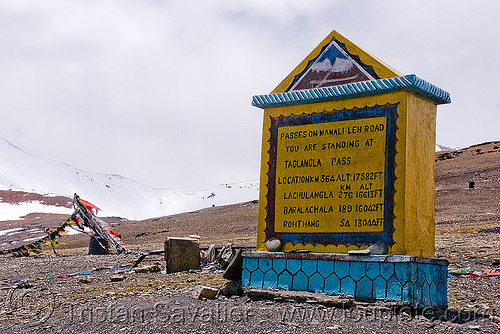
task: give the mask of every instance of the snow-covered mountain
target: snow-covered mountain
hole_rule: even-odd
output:
[[[455,147],[449,147],[444,145],[436,144],[435,152],[446,151],[455,151],[461,148]]]
[[[52,194],[66,196],[72,198],[74,193],[78,193],[80,197],[95,204],[102,209],[104,215],[111,216],[118,216],[135,220],[168,215],[196,210],[214,205],[217,206],[238,203],[258,199],[259,180],[230,184],[224,184],[191,194],[187,194],[174,189],[156,189],[116,174],[102,174],[80,170],[64,163],[50,160],[26,151],[0,136],[0,190],[20,190],[35,193]],[[0,209],[0,220],[4,220],[1,215],[2,207],[7,210],[4,202]]]

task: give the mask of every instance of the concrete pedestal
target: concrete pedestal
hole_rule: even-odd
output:
[[[358,300],[367,301],[384,300],[397,302],[415,307],[447,307],[447,275],[448,261],[439,259],[397,255],[355,256],[343,254],[319,253],[295,253],[245,252],[243,256],[242,286],[264,289],[280,289],[319,292],[337,295],[353,296]]]

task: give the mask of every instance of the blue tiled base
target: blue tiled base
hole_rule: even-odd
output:
[[[351,256],[345,254],[289,253],[245,252],[243,258],[242,286],[264,289],[268,288],[318,292],[331,294],[353,296],[358,300],[369,301],[382,300],[395,301],[415,307],[447,307],[447,273],[448,261],[444,260],[399,255]]]

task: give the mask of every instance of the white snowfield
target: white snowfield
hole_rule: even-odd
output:
[[[191,194],[187,194],[174,189],[156,189],[116,174],[102,174],[80,170],[64,163],[50,160],[25,151],[4,138],[0,136],[0,190],[17,190],[43,194],[63,195],[72,198],[74,193],[78,194],[81,198],[94,204],[101,209],[100,216],[117,216],[133,220],[138,220],[197,210],[208,207],[232,204],[256,200],[258,196],[259,182],[255,180],[231,184],[223,184]],[[32,212],[71,213],[72,209],[43,205],[37,202],[15,205],[0,203],[0,221],[16,219]]]
[[[458,150],[461,148],[455,147],[451,147],[443,145],[437,144],[436,145],[435,151],[437,152],[444,151],[453,151]]]
[[[0,221],[12,220],[16,220],[30,213],[56,213],[72,215],[73,210],[67,208],[55,206],[50,206],[44,205],[38,202],[27,202],[19,204],[15,204],[3,203],[0,202]]]

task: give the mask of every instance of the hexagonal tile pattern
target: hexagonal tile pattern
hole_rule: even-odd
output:
[[[264,256],[243,256],[242,285],[258,288],[274,288],[304,291],[324,292],[330,294],[342,294],[354,297],[359,300],[392,300],[419,307],[436,306],[447,306],[447,261],[400,256],[394,256],[353,259],[345,256],[322,256],[318,253],[317,258],[310,255],[302,257],[294,254],[285,256],[276,254]]]
[[[286,260],[282,259],[272,259],[273,263],[272,263],[274,271],[278,274],[281,274],[286,268]]]
[[[366,273],[366,262],[357,262],[353,261],[349,263],[350,265],[349,274],[351,278],[355,281],[359,281]]]
[[[340,289],[340,293],[344,295],[350,296],[354,296],[355,294],[356,284],[354,280],[350,277],[346,277],[341,280]]]
[[[418,283],[423,286],[426,282],[426,273],[425,266],[422,264],[418,264],[417,269]]]
[[[341,279],[346,277],[349,276],[349,262],[345,261],[335,261],[334,267],[334,271],[338,278],[339,277]]]
[[[373,280],[373,297],[376,299],[384,299],[386,298],[387,290],[387,283],[385,279],[384,279],[380,276],[379,276]]]
[[[259,270],[255,270],[257,271],[252,272],[250,278],[250,285],[253,286],[262,286],[263,284],[263,278],[264,274]]]
[[[272,259],[264,258],[260,258],[259,261],[258,265],[260,270],[264,273],[271,269],[272,267]]]
[[[413,283],[408,281],[408,282],[405,283],[402,289],[402,299],[405,300],[411,300],[413,297]]]
[[[373,281],[368,278],[366,276],[357,281],[356,285],[355,298],[359,300],[368,301],[372,301],[374,300],[373,295]]]
[[[379,277],[380,272],[379,267],[380,269],[380,264],[377,262],[367,262],[366,265],[366,276],[372,280],[374,280],[378,275]]]
[[[325,279],[324,288],[324,292],[330,294],[339,294],[340,292],[340,281],[336,275],[332,274]]]
[[[410,276],[412,275],[413,264],[411,263],[402,263],[397,266],[395,266],[395,273],[397,278],[402,285],[403,285],[410,280]]]
[[[264,274],[263,283],[263,288],[277,288],[278,276],[274,271],[275,270],[269,270]]]
[[[292,285],[292,280],[293,276],[289,273],[286,270],[279,275],[277,284],[278,288],[285,289],[290,289]]]
[[[431,282],[429,289],[430,302],[431,304],[435,304],[438,303],[437,288],[437,286],[433,283],[435,282]]]
[[[295,275],[293,276],[291,289],[293,290],[300,291],[306,291],[308,287],[308,277],[301,271],[300,271]]]
[[[248,269],[244,268],[242,271],[242,285],[243,287],[250,286],[250,271],[249,273]]]
[[[322,277],[326,278],[332,274],[334,269],[333,270],[334,261],[323,260],[319,260],[318,263],[318,271]]]
[[[308,285],[308,289],[309,291],[318,292],[322,292],[324,291],[324,287],[325,279],[317,272],[310,277],[309,276]]]
[[[257,270],[258,266],[258,258],[256,258],[246,257],[248,258],[244,258],[244,268],[250,272]]]
[[[394,273],[394,263],[380,263],[380,275],[386,280],[390,279],[390,278]]]
[[[310,260],[308,261],[303,261],[302,266],[302,270],[305,275],[309,277],[313,275],[313,274],[317,272],[317,261],[315,260]]]
[[[402,286],[401,284],[396,277],[397,276],[392,276],[387,282],[387,293],[386,298],[390,300],[397,301],[401,300],[402,292]]]
[[[301,261],[297,259],[287,259],[286,262],[286,267],[287,271],[293,275],[294,275],[300,271],[301,267],[302,261]]]

